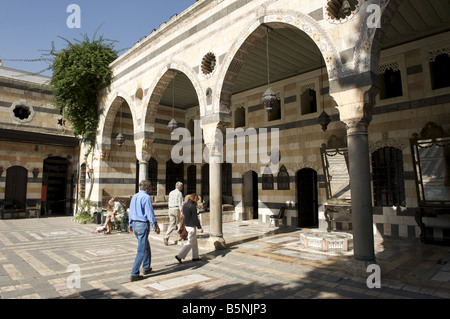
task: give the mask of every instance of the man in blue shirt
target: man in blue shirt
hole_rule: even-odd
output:
[[[129,220],[129,232],[134,233],[138,241],[137,253],[131,273],[130,280],[135,281],[143,279],[144,277],[140,275],[140,266],[143,265],[144,274],[149,274],[151,271],[151,250],[148,238],[150,230],[150,224],[157,234],[159,234],[160,230],[154,214],[150,196],[151,188],[151,181],[140,181],[140,191],[132,197],[130,205]]]

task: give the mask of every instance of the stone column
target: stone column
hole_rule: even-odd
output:
[[[210,155],[210,162],[209,166],[210,172],[209,176],[210,194],[210,236],[208,245],[216,250],[224,249],[226,246],[223,236],[222,219],[222,188],[221,159],[222,155],[220,150],[214,147]]]
[[[363,118],[345,122],[347,126],[347,137],[350,181],[352,216],[352,225],[354,240],[354,257],[356,260],[370,263],[375,263],[373,230],[372,199],[371,183],[370,160],[368,141],[368,127],[369,123]]]
[[[352,221],[354,253],[353,274],[357,277],[363,277],[367,278],[367,265],[376,263],[374,249],[374,244],[372,206],[371,175],[370,170],[370,160],[368,140],[368,127],[371,120],[371,108],[374,103],[374,97],[378,90],[374,87],[368,86],[361,88],[357,88],[331,94],[338,104],[338,108],[340,113],[340,119],[346,124],[347,130],[348,155],[351,195]]]
[[[214,123],[203,126],[205,143],[206,143],[209,153],[209,166],[210,174],[209,172],[210,200],[210,236],[206,245],[206,249],[211,250],[221,250],[226,248],[226,244],[223,237],[222,218],[222,184],[221,165],[223,157],[222,151],[223,145],[223,139],[221,139],[221,132],[217,127],[217,123]]]
[[[146,161],[139,161],[139,178],[138,183],[139,183],[144,180],[147,180],[148,178],[148,162]]]

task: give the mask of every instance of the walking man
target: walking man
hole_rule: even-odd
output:
[[[131,273],[130,280],[135,281],[143,279],[144,277],[140,275],[140,268],[142,263],[144,275],[150,273],[152,269],[151,267],[151,250],[148,238],[150,230],[150,223],[153,230],[158,234],[161,233],[155,217],[150,197],[151,187],[151,181],[145,180],[140,182],[140,191],[132,197],[130,205],[129,220],[129,232],[134,233],[138,241],[137,253]]]
[[[168,214],[169,218],[169,226],[166,233],[164,237],[164,244],[167,246],[169,242],[169,238],[171,233],[178,228],[178,225],[180,221],[180,214],[182,210],[183,204],[183,196],[182,192],[183,188],[183,183],[177,182],[174,190],[169,193],[169,199],[168,204],[169,210]],[[178,241],[182,240],[178,234]]]

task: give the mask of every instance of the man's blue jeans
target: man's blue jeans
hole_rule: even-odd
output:
[[[151,261],[151,250],[150,245],[148,239],[150,228],[149,222],[143,222],[133,221],[133,231],[138,241],[137,253],[132,270],[131,275],[134,276],[140,276],[140,269],[141,263],[144,270],[150,269]]]

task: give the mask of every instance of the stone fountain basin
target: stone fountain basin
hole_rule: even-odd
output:
[[[305,248],[326,252],[331,251],[348,251],[353,249],[353,235],[348,233],[340,232],[314,231],[308,231],[300,233],[300,244]]]

